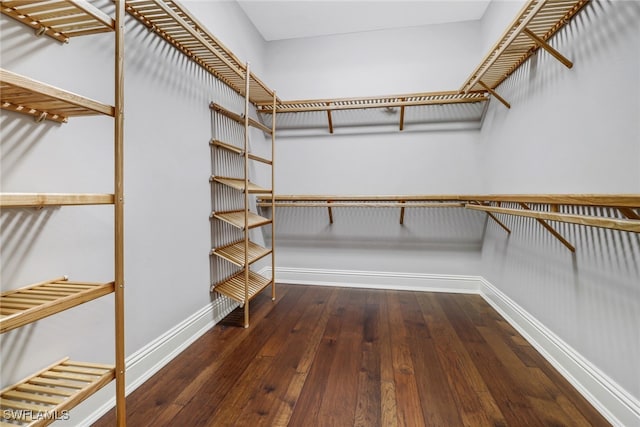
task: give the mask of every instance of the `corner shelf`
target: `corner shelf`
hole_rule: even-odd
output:
[[[39,121],[46,119],[62,123],[67,122],[68,117],[79,116],[96,115],[100,114],[115,117],[115,108],[99,102],[20,75],[0,68],[0,106],[4,109],[34,116]]]
[[[36,321],[114,292],[114,282],[106,283],[72,282],[65,277],[54,279],[18,289],[4,292],[0,296],[0,333],[4,333],[14,329]]]
[[[0,418],[12,423],[5,423],[1,421],[2,425],[13,426],[42,426],[47,425],[60,418],[64,418],[65,413],[107,384],[115,378],[115,370],[113,366],[71,361],[66,358],[0,392],[0,398],[2,402],[2,410]]]
[[[210,106],[211,109],[229,118],[242,125],[244,125],[245,117],[228,110],[221,106],[215,103],[211,103]],[[270,134],[272,133],[272,130],[261,123],[251,118],[248,118],[248,125],[259,129],[265,133]]]
[[[245,180],[240,178],[222,177],[216,176],[212,176],[211,179],[212,182],[216,182],[227,186],[239,191],[245,192],[245,188],[248,188],[248,193],[265,194],[270,194],[272,190],[263,188],[251,182],[248,182],[248,185],[245,185]]]
[[[214,139],[209,143],[213,146],[224,149],[226,150],[242,156],[245,154],[243,149],[239,147]],[[263,157],[250,153],[248,154],[249,159],[261,162],[272,166],[272,161]]]

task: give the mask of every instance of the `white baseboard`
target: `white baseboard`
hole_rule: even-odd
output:
[[[384,272],[290,268],[277,268],[276,283],[402,290],[479,294],[511,324],[526,339],[605,417],[615,426],[640,426],[640,402],[588,361],[512,300],[483,278],[479,276],[442,275]],[[148,379],[188,346],[233,310],[238,305],[225,298],[218,298],[157,339],[127,358],[127,395]],[[115,405],[114,385],[110,384],[89,398],[86,402],[74,409],[72,419],[59,425],[89,426]],[[259,273],[271,275],[271,267],[265,267]],[[76,420],[83,420],[79,423],[69,424]]]
[[[615,426],[640,426],[640,402],[614,381],[593,365],[574,349],[566,343],[550,330],[485,279],[482,279],[481,294],[486,301],[497,311],[539,352],[610,422]]]
[[[341,270],[290,268],[277,268],[276,277],[276,283],[348,287],[418,291],[464,293],[480,293],[481,276],[445,275],[390,272]],[[271,268],[267,267],[261,270],[268,277],[271,273]]]
[[[203,308],[133,354],[126,358],[126,394],[128,395],[157,372],[191,344],[236,308],[238,304],[225,297],[219,297]],[[79,406],[74,408],[68,421],[54,424],[62,426],[89,426],[115,406],[115,386],[113,382],[94,394]]]

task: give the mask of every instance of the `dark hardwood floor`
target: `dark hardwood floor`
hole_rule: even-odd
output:
[[[243,329],[241,312],[237,310],[199,339],[127,398],[127,421],[129,426],[382,426],[605,426],[608,422],[498,314],[480,296],[453,294],[287,285],[278,285],[276,302],[270,301],[270,292],[264,292],[251,303],[251,327]],[[115,415],[113,410],[98,421],[95,426],[115,426]]]

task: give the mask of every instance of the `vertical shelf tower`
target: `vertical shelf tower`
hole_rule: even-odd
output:
[[[274,187],[275,119],[273,119],[270,128],[249,117],[250,77],[249,63],[246,67],[244,101],[244,111],[242,115],[230,111],[215,103],[209,105],[215,115],[214,126],[216,134],[211,141],[214,160],[224,154],[239,157],[243,176],[220,176],[215,169],[211,179],[212,185],[213,209],[211,216],[212,221],[220,221],[243,233],[240,239],[237,233],[217,233],[232,241],[222,242],[211,250],[211,255],[235,266],[231,273],[214,270],[213,290],[240,303],[244,310],[244,327],[249,327],[249,301],[269,285],[272,284],[272,299],[275,299],[275,233],[274,226],[275,210]],[[251,153],[249,136],[251,126],[271,136],[271,159]],[[270,188],[262,188],[249,180],[251,162],[258,162],[270,166],[271,176]],[[265,248],[250,240],[250,229],[271,225],[271,248]],[[270,218],[264,217],[250,210],[251,194],[272,200]],[[271,254],[271,279],[251,270],[251,264]],[[221,120],[226,120],[232,128],[227,134],[241,136],[241,141],[226,141],[219,137],[224,126]],[[233,205],[234,192],[242,193],[241,208],[226,208]],[[274,92],[273,100],[274,110],[277,99]]]
[[[4,333],[109,294],[114,294],[115,346],[115,365],[71,361],[65,358],[21,381],[0,391],[0,425],[46,426],[104,386],[115,379],[117,426],[125,426],[124,292],[123,137],[123,101],[124,1],[115,0],[115,15],[113,19],[99,9],[84,1],[69,0],[49,2],[2,1],[2,13],[34,29],[38,35],[46,35],[65,44],[70,38],[105,32],[115,32],[114,85],[115,91],[113,107],[0,68],[0,102],[2,109],[34,116],[37,121],[50,120],[66,124],[69,117],[96,115],[105,115],[114,118],[114,194],[22,193],[0,193],[0,208],[6,209],[30,207],[92,205],[114,205],[114,281],[107,283],[70,281],[66,276],[56,278],[5,292],[0,295],[0,332]]]

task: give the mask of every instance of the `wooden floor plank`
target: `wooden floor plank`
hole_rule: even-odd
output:
[[[279,285],[278,298],[273,303],[267,293],[258,295],[251,305],[251,326],[247,329],[242,328],[242,310],[237,310],[201,337],[155,375],[127,397],[127,422],[132,426],[342,426],[488,426],[608,426],[607,421],[538,353],[479,296],[469,295],[291,285]],[[99,427],[115,425],[115,413],[113,409],[93,425]]]

